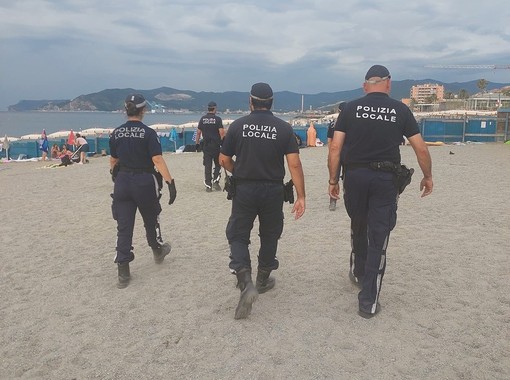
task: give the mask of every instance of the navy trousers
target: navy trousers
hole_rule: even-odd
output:
[[[350,262],[352,271],[356,277],[363,278],[362,289],[358,295],[359,303],[359,309],[367,313],[375,313],[386,265],[386,251],[390,233],[396,225],[398,193],[394,181],[394,174],[389,172],[377,171],[368,168],[348,169],[344,175],[344,203],[348,214],[351,220],[351,241],[352,249]]]
[[[273,270],[278,269],[279,263],[276,257],[278,242],[283,230],[283,184],[278,182],[249,181],[236,184],[236,193],[232,200],[232,211],[226,229],[226,235],[231,249],[229,267],[234,273],[244,268],[251,269],[251,264],[249,248],[251,232],[255,218],[259,217],[259,230],[260,246],[258,258],[258,269]]]
[[[204,144],[203,151],[203,159],[204,171],[205,183],[210,186],[212,186],[212,181],[217,179],[219,177],[221,169],[219,162],[220,147],[219,144],[211,142]],[[214,163],[214,174],[213,171],[213,161]]]
[[[120,171],[116,177],[114,187],[112,207],[113,218],[117,221],[117,242],[115,262],[120,263],[134,261],[134,256],[132,244],[133,233],[135,222],[136,211],[139,210],[144,222],[148,245],[153,248],[158,248],[162,243],[158,217],[161,211],[161,207],[159,201],[159,192],[157,181],[154,175],[150,173],[135,173]]]

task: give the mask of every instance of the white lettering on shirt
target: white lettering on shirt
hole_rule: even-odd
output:
[[[395,123],[397,120],[396,114],[398,114],[394,108],[382,107],[365,106],[359,105],[356,110],[356,118],[361,119],[365,119],[385,121]]]
[[[144,128],[140,127],[121,127],[116,129],[114,134],[115,138],[115,139],[124,138],[139,138],[143,139],[145,136],[145,132]]]
[[[261,125],[255,124],[243,124],[242,137],[253,138],[267,139],[272,140],[277,140],[277,131],[276,127],[272,126]]]

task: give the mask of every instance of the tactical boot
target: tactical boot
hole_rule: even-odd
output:
[[[165,256],[169,254],[171,250],[171,245],[168,243],[164,243],[158,248],[152,248],[155,263],[157,264],[161,264],[164,260]]]
[[[275,279],[272,277],[270,277],[271,270],[267,270],[259,269],[257,274],[256,281],[256,288],[259,294],[261,294],[267,292],[267,291],[272,289],[275,285]]]
[[[236,273],[237,278],[238,282],[237,286],[241,292],[239,302],[235,312],[235,319],[245,319],[251,312],[253,302],[255,302],[258,297],[258,293],[252,281],[250,269],[243,269]]]
[[[118,268],[118,282],[117,287],[120,289],[126,288],[129,284],[130,280],[130,273],[129,262],[125,262],[123,263],[119,263],[117,264]]]
[[[213,190],[212,191],[212,186],[208,184],[204,181],[204,184],[206,192],[212,192]]]

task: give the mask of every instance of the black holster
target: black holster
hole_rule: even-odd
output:
[[[232,200],[235,195],[236,190],[235,179],[231,176],[227,175],[225,171],[224,189],[222,190],[227,192],[227,200]]]
[[[294,190],[293,192],[294,186],[292,179],[283,185],[284,191],[284,202],[289,202],[287,203],[293,204],[295,200],[294,195]]]
[[[384,161],[382,162],[372,162],[368,165],[371,169],[385,171],[394,173],[395,177],[394,178],[395,185],[400,195],[404,191],[407,186],[411,183],[412,177],[414,170],[413,168],[408,168],[406,165],[393,163],[394,162]]]

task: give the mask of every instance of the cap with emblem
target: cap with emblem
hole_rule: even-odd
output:
[[[373,65],[367,72],[365,76],[365,80],[367,81],[371,78],[377,77],[382,79],[383,80],[391,78],[390,74],[388,70],[385,66],[379,65]]]
[[[251,89],[250,96],[255,99],[262,100],[269,100],[273,98],[273,92],[270,86],[266,83],[257,83],[253,85]]]
[[[128,95],[125,101],[126,108],[128,103],[132,103],[134,104],[136,108],[141,108],[145,106],[146,105],[146,101],[142,94],[133,94],[129,95]]]

